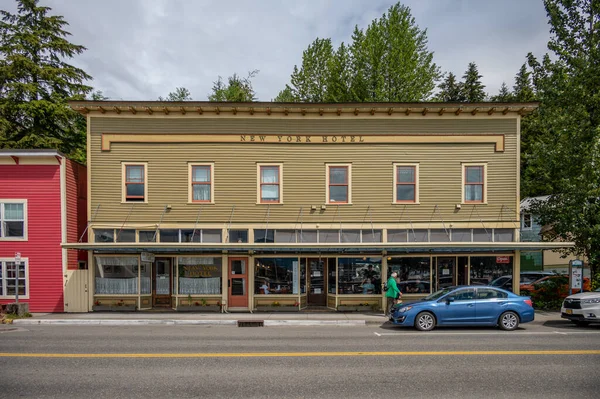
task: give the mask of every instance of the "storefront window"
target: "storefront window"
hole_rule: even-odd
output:
[[[136,240],[136,230],[132,229],[123,229],[121,230],[117,229],[116,232],[116,242],[135,242]]]
[[[187,295],[204,294],[221,294],[222,259],[219,257],[178,257],[178,290],[179,294]]]
[[[471,265],[470,270],[470,284],[475,285],[490,285],[512,291],[513,263],[513,256],[485,256],[475,257],[471,256],[470,261]]]
[[[247,243],[248,241],[248,230],[229,230],[228,235],[229,233],[229,243]]]
[[[151,277],[152,263],[148,262],[142,262],[140,268],[140,294],[151,294]]]
[[[381,294],[381,258],[338,258],[338,294]]]
[[[298,258],[255,258],[255,294],[297,294],[299,281]]]
[[[302,294],[306,294],[306,258],[301,258],[300,267],[300,291]]]
[[[156,231],[152,230],[141,230],[138,232],[139,236],[139,241],[140,243],[147,242],[156,242]]]
[[[274,238],[275,232],[274,230],[256,229],[254,231],[254,239],[255,243],[272,243],[276,240]]]
[[[110,257],[96,256],[95,294],[138,294],[138,257]]]
[[[99,243],[108,242],[114,242],[114,229],[94,229],[94,241]]]
[[[430,257],[402,257],[400,258],[391,258],[388,262],[388,279],[392,272],[397,272],[399,281],[398,286],[402,293],[431,293],[430,268]]]
[[[381,242],[382,240],[382,231],[380,230],[362,230],[362,242]]]
[[[179,242],[179,230],[177,229],[161,229],[160,232],[160,241],[163,242]]]

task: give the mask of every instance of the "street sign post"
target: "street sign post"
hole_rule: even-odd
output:
[[[21,253],[19,252],[15,252],[15,267],[16,271],[15,276],[15,301],[18,305],[19,300],[18,297],[19,285],[18,287],[19,268],[21,260]]]
[[[569,263],[569,294],[573,294],[574,290],[579,292],[583,292],[583,260],[571,260]]]

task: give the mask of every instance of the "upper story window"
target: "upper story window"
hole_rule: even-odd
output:
[[[123,163],[124,187],[123,189],[124,193],[123,202],[147,202],[147,164],[143,163]]]
[[[419,203],[418,182],[418,164],[394,164],[394,179],[395,183],[394,198],[394,203]]]
[[[351,164],[332,164],[327,166],[327,195],[326,202],[329,204],[351,204]]]
[[[196,203],[214,203],[214,187],[213,183],[214,177],[214,164],[189,164],[190,172],[190,189],[189,202]]]
[[[463,164],[463,203],[487,203],[486,188],[486,177],[487,165],[483,164]]]
[[[26,200],[0,200],[0,239],[4,239],[8,240],[15,239],[26,239]]]
[[[523,230],[531,230],[532,228],[532,215],[529,213],[524,213],[523,216],[523,227],[522,225]]]
[[[258,203],[283,203],[282,194],[282,164],[257,164],[258,172]]]

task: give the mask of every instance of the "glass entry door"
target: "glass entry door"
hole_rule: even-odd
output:
[[[456,262],[456,257],[436,257],[436,290],[442,289],[448,287],[455,286],[457,277]]]
[[[153,269],[152,280],[152,288],[153,306],[171,306],[172,280],[171,276],[172,274],[172,258],[156,258]]]
[[[327,273],[325,267],[326,263],[326,259],[312,258],[307,259],[308,291],[307,299],[308,305],[319,306],[326,306],[327,301],[326,276]]]
[[[229,258],[228,277],[228,307],[237,307],[248,308],[248,285],[247,287],[248,279],[248,258]]]

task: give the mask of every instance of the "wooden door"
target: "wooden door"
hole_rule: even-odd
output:
[[[171,307],[172,283],[172,258],[156,258],[153,265],[152,282],[152,288],[153,306],[162,307]]]
[[[229,258],[228,273],[228,307],[233,308],[237,307],[246,308],[248,307],[248,258]]]
[[[319,306],[326,306],[327,302],[327,286],[326,275],[327,277],[326,263],[327,259],[313,258],[308,258],[307,263],[308,289],[307,302],[308,300],[308,305]]]

